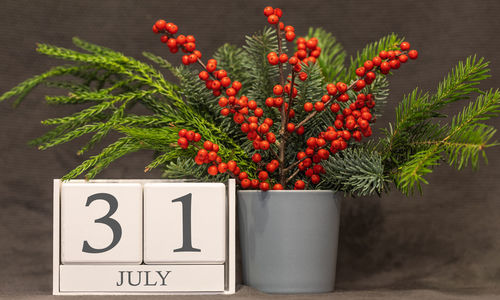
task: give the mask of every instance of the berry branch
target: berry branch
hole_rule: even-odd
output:
[[[182,56],[182,63],[188,65],[196,62],[203,68],[198,77],[205,82],[206,87],[217,97],[221,96],[218,101],[223,116],[233,115],[233,120],[247,136],[256,152],[250,157],[259,169],[252,180],[249,174],[240,170],[232,160],[225,164],[217,154],[218,146],[214,148],[210,141],[205,141],[204,148],[199,149],[195,160],[196,164],[212,164],[207,168],[210,175],[229,172],[230,176],[237,177],[242,188],[259,188],[266,191],[271,188],[270,184],[275,182],[273,189],[283,189],[296,177],[303,172],[312,184],[318,184],[321,179],[320,174],[326,173],[321,163],[332,155],[347,148],[350,137],[359,142],[363,136],[368,137],[372,134],[370,123],[375,121],[370,111],[375,105],[373,94],[360,93],[366,86],[372,84],[378,73],[385,75],[392,69],[397,69],[410,58],[415,59],[419,54],[414,50],[410,50],[410,44],[405,42],[383,51],[356,70],[357,79],[349,85],[341,82],[327,84],[325,94],[316,103],[307,102],[303,104],[304,111],[308,113],[297,125],[291,122],[297,108],[294,99],[298,94],[295,81],[297,77],[302,81],[308,80],[308,74],[301,68],[315,63],[321,53],[317,38],[306,39],[297,38],[297,51],[290,57],[283,52],[282,32],[289,43],[295,40],[295,27],[280,22],[283,12],[278,8],[268,7],[263,10],[268,22],[276,28],[277,42],[277,53],[271,52],[266,56],[270,65],[278,65],[280,83],[273,87],[274,97],[267,98],[264,104],[270,108],[278,108],[280,117],[278,137],[270,130],[275,122],[270,117],[264,118],[264,110],[259,107],[257,102],[243,95],[237,95],[241,88],[241,83],[231,80],[225,70],[217,70],[217,60],[211,58],[205,65],[201,60],[201,54],[196,48],[194,36],[175,35],[178,29],[176,25],[159,19],[152,28],[155,33],[166,33],[160,39],[166,43],[172,53],[176,53],[179,49],[188,54]],[[327,104],[336,116],[335,122],[316,137],[308,137],[306,150],[297,153],[297,160],[290,162],[285,161],[288,148],[287,140],[292,134],[303,135],[308,122],[324,110]],[[179,134],[179,146],[184,149],[188,148],[192,140],[185,136],[185,132],[181,130]],[[340,111],[339,101],[345,103],[349,101],[348,92],[352,90],[357,95],[355,101],[351,101],[348,107]],[[304,189],[307,183],[300,179],[294,183],[294,189]],[[263,159],[262,153],[268,152],[275,158],[267,163]],[[285,82],[285,66],[288,62],[291,68],[290,74]],[[274,144],[279,148],[277,153],[270,144]],[[307,95],[300,95],[303,100]],[[277,175],[272,176],[277,169]]]

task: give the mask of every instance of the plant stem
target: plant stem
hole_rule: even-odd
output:
[[[280,137],[279,148],[279,170],[280,182],[285,188],[286,182],[286,173],[284,167],[285,160],[286,142],[286,130],[285,130],[287,118],[287,113],[285,110],[285,101],[283,101],[281,108],[281,126],[279,132]],[[282,53],[282,44],[281,31],[278,24],[276,24],[276,29],[278,40],[278,58]],[[285,84],[283,65],[280,61],[279,65],[280,77],[280,82],[283,89]]]

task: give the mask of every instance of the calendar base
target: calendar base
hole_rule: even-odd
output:
[[[87,292],[114,293],[167,292],[224,292],[224,265],[113,265],[60,265],[60,293],[70,292],[81,293]]]

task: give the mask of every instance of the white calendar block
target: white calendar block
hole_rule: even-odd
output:
[[[226,208],[225,185],[221,183],[145,183],[144,188],[144,263],[149,264],[221,264],[225,262],[226,252]]]
[[[83,183],[62,183],[61,190],[61,263],[66,264],[140,264],[142,260],[142,218],[143,214],[142,207],[142,185],[138,183]]]
[[[92,292],[96,291],[107,292],[188,292],[223,292],[225,287],[224,265],[101,265],[97,266],[79,265],[63,265],[60,270],[61,274],[61,283],[60,288],[62,292],[80,291],[81,292]]]

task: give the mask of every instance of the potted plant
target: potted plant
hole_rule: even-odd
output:
[[[398,104],[395,123],[389,124],[377,140],[363,141],[372,135],[372,126],[385,103],[389,92],[387,76],[418,55],[402,37],[392,34],[372,43],[352,57],[350,65],[345,65],[346,54],[332,35],[321,29],[310,29],[306,37],[297,37],[294,27],[282,23],[283,13],[279,8],[266,7],[263,12],[270,26],[246,38],[246,43],[242,48],[227,44],[220,47],[211,59],[205,61],[197,49],[195,36],[180,34],[178,25],[162,20],[156,21],[152,29],[172,53],[183,52],[179,67],[161,57],[145,51],[144,56],[174,75],[179,83],[168,82],[158,69],[121,53],[74,38],[73,43],[84,52],[38,43],[37,51],[46,55],[74,62],[70,65],[61,65],[23,82],[1,96],[0,101],[16,96],[15,104],[20,103],[31,90],[41,84],[68,90],[66,95],[45,97],[49,104],[83,104],[83,109],[71,115],[45,120],[42,124],[56,126],[32,143],[42,150],[88,135],[92,136],[77,154],[84,155],[111,132],[119,132],[119,138],[64,176],[65,181],[85,173],[85,178],[92,178],[118,158],[138,150],[154,150],[155,158],[144,170],[160,167],[167,178],[192,178],[204,181],[223,181],[234,177],[240,188],[238,194],[244,280],[247,284],[267,292],[325,292],[333,290],[334,286],[339,217],[340,193],[359,195],[383,194],[393,185],[407,195],[419,189],[425,175],[443,161],[461,169],[471,164],[475,169],[486,148],[497,144],[492,139],[495,129],[483,122],[500,112],[500,94],[497,90],[481,91],[475,86],[488,76],[488,63],[481,58],[471,57],[457,65],[439,85],[437,91],[425,93],[417,88]],[[480,95],[447,123],[443,122],[441,109],[454,102],[468,98],[475,92]],[[130,110],[139,104],[150,110],[151,114],[139,115]]]

